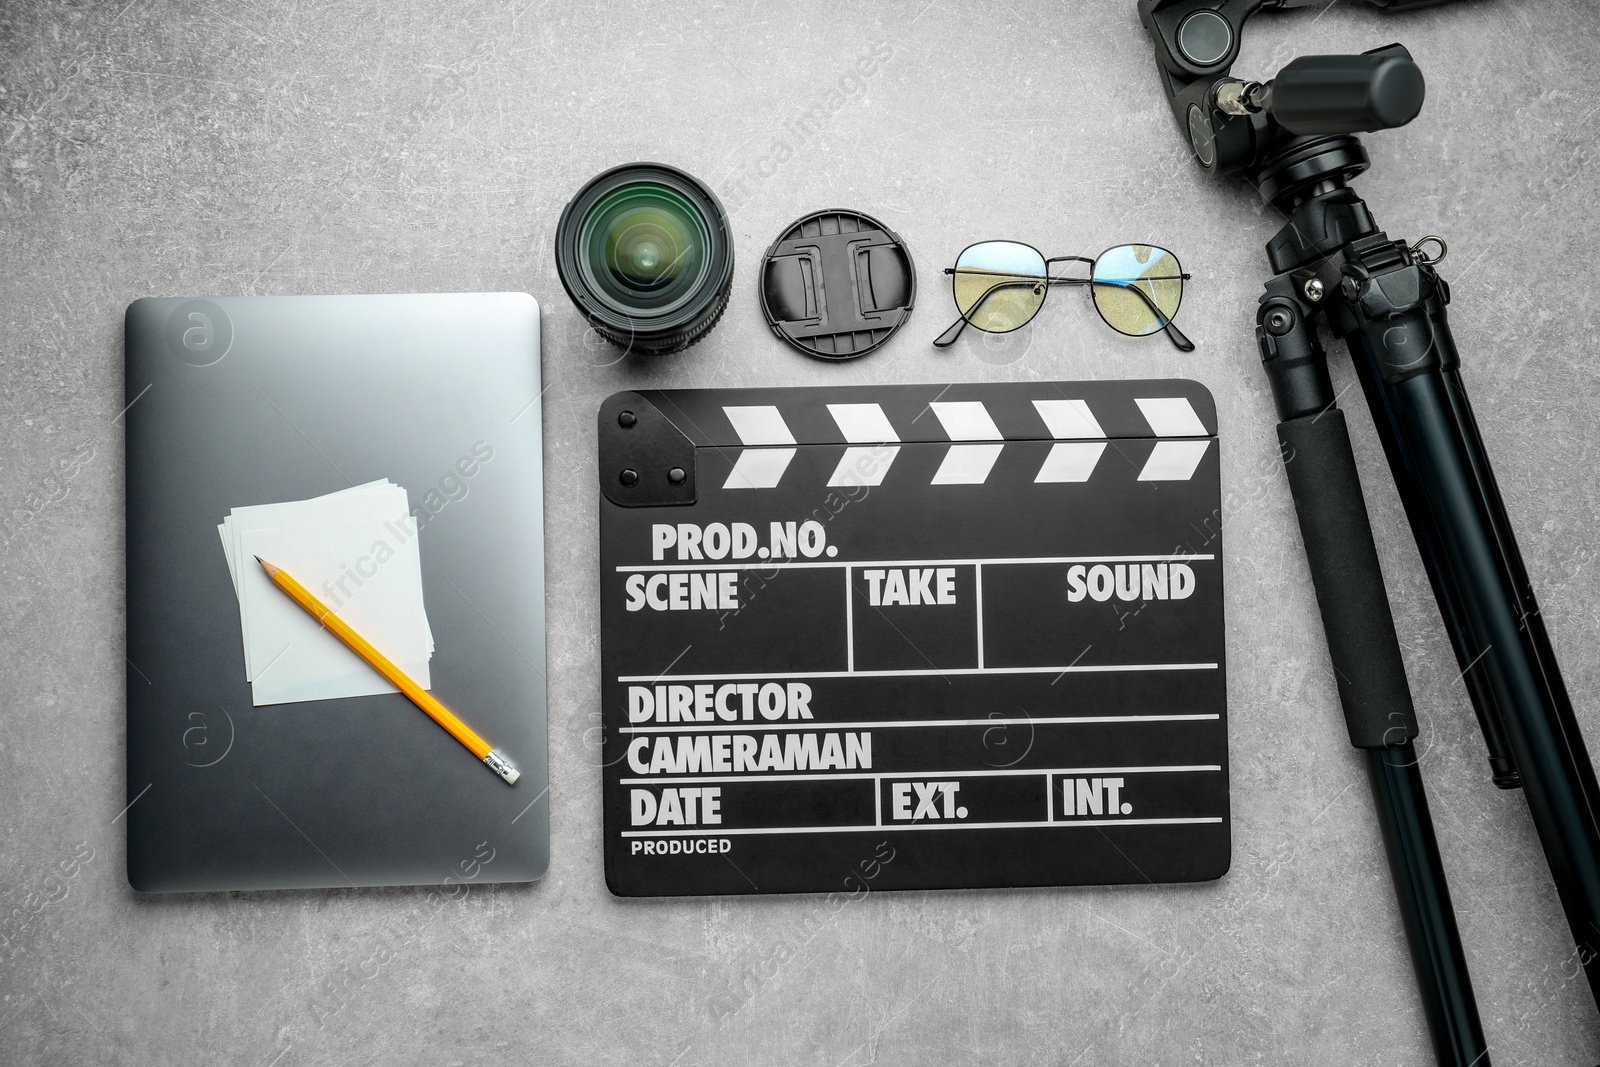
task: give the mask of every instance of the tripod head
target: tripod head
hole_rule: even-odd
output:
[[[1257,187],[1264,199],[1286,210],[1331,183],[1341,186],[1370,167],[1370,159],[1354,134],[1404,126],[1418,115],[1426,92],[1422,74],[1403,45],[1395,44],[1358,55],[1305,56],[1292,61],[1267,82],[1244,81],[1230,76],[1246,21],[1260,10],[1303,6],[1307,0],[1138,0],[1139,16],[1155,46],[1163,89],[1201,167],[1217,175],[1241,173]],[[1444,0],[1369,0],[1389,8],[1416,7]]]

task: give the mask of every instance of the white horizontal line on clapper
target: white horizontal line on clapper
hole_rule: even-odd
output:
[[[991,777],[1004,776],[1019,777],[1052,775],[1071,776],[1148,773],[1220,772],[1220,765],[1199,765],[1187,766],[1169,765],[1165,766],[1037,769],[1016,770],[1012,769],[882,772],[853,772],[834,774],[786,774],[764,775],[759,773],[735,775],[638,777],[620,779],[619,784],[658,785],[688,783],[730,784],[759,781],[766,782],[909,779],[935,777]]]
[[[1175,713],[1113,716],[1067,716],[1016,718],[950,719],[843,722],[808,721],[800,722],[781,722],[753,721],[701,723],[687,725],[633,726],[619,728],[619,733],[661,734],[666,733],[738,733],[759,730],[773,731],[796,730],[847,730],[938,727],[1033,725],[1064,725],[1218,720],[1218,713]]]
[[[1102,563],[1143,563],[1183,561],[1210,561],[1216,558],[1214,554],[1195,554],[1174,553],[1153,555],[987,558],[868,561],[837,560],[777,562],[769,560],[724,561],[701,564],[668,564],[620,565],[615,568],[617,573],[757,569],[890,568],[949,566]]]
[[[804,672],[716,673],[669,675],[618,676],[617,681],[622,683],[641,682],[653,683],[664,680],[685,681],[739,681],[825,678],[914,677],[930,676],[943,677],[962,675],[1046,674],[1159,671],[1215,670],[1218,663],[1201,663],[1133,664],[1127,665],[1022,667],[1008,668],[972,668],[816,671]]]
[[[832,826],[679,830],[663,831],[625,831],[619,835],[624,838],[643,837],[724,836],[747,835],[846,833],[869,832],[991,829],[1023,829],[1122,826],[1216,824],[1223,822],[1222,817],[1188,817],[1182,818],[1130,819],[1076,819],[1052,822],[993,822],[985,823],[967,822]]]

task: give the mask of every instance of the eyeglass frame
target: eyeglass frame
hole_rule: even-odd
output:
[[[1006,330],[988,330],[973,326],[983,332],[1001,334],[1013,332],[1029,324],[1043,306],[1051,285],[1091,286],[1100,284],[1135,292],[1147,304],[1162,324],[1162,330],[1181,352],[1193,351],[1195,346],[1173,322],[1178,309],[1166,316],[1152,298],[1135,285],[1098,280],[1093,277],[1094,266],[1110,251],[1140,243],[1125,242],[1110,246],[1096,257],[1071,256],[1045,257],[1039,249],[1025,242],[995,239],[970,243],[957,256],[957,266],[944,268],[943,273],[952,277],[952,297],[955,298],[955,275],[961,272],[960,259],[968,251],[983,244],[1000,243],[1018,245],[1034,252],[1043,262],[1045,275],[1030,279],[1015,275],[988,288],[959,319],[933,342],[936,347],[948,347],[956,341],[982,305],[997,290],[1010,286],[1046,286],[1039,305],[1026,320]],[[1090,264],[1090,276],[1086,278],[1057,277],[1050,273],[1051,263],[1082,262]],[[1193,275],[1184,272],[1176,254],[1161,246],[1143,242],[1145,247],[1158,249],[1173,258],[1179,269],[1178,275],[1143,278],[1137,280],[1190,280]],[[1149,334],[1130,334],[1111,323],[1097,303],[1092,300],[1098,314],[1108,327],[1125,336],[1149,336]],[[1182,293],[1180,288],[1179,305],[1181,309]]]

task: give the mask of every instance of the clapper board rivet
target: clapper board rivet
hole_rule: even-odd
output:
[[[622,411],[618,417],[618,424],[623,428],[631,428],[636,424],[637,419],[633,412],[629,411]]]
[[[629,468],[623,470],[620,474],[619,479],[622,485],[626,487],[631,487],[637,484],[639,480],[638,472],[633,469]]]
[[[687,475],[683,468],[679,467],[672,467],[668,473],[668,479],[671,484],[676,485],[682,484],[686,479]]]

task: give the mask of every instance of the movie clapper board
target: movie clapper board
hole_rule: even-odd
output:
[[[834,891],[865,863],[876,871],[873,888],[949,888],[1198,881],[1222,876],[1230,859],[1219,467],[1215,405],[1203,385],[1184,380],[623,392],[600,408],[603,783],[606,876],[611,891],[624,896]]]

